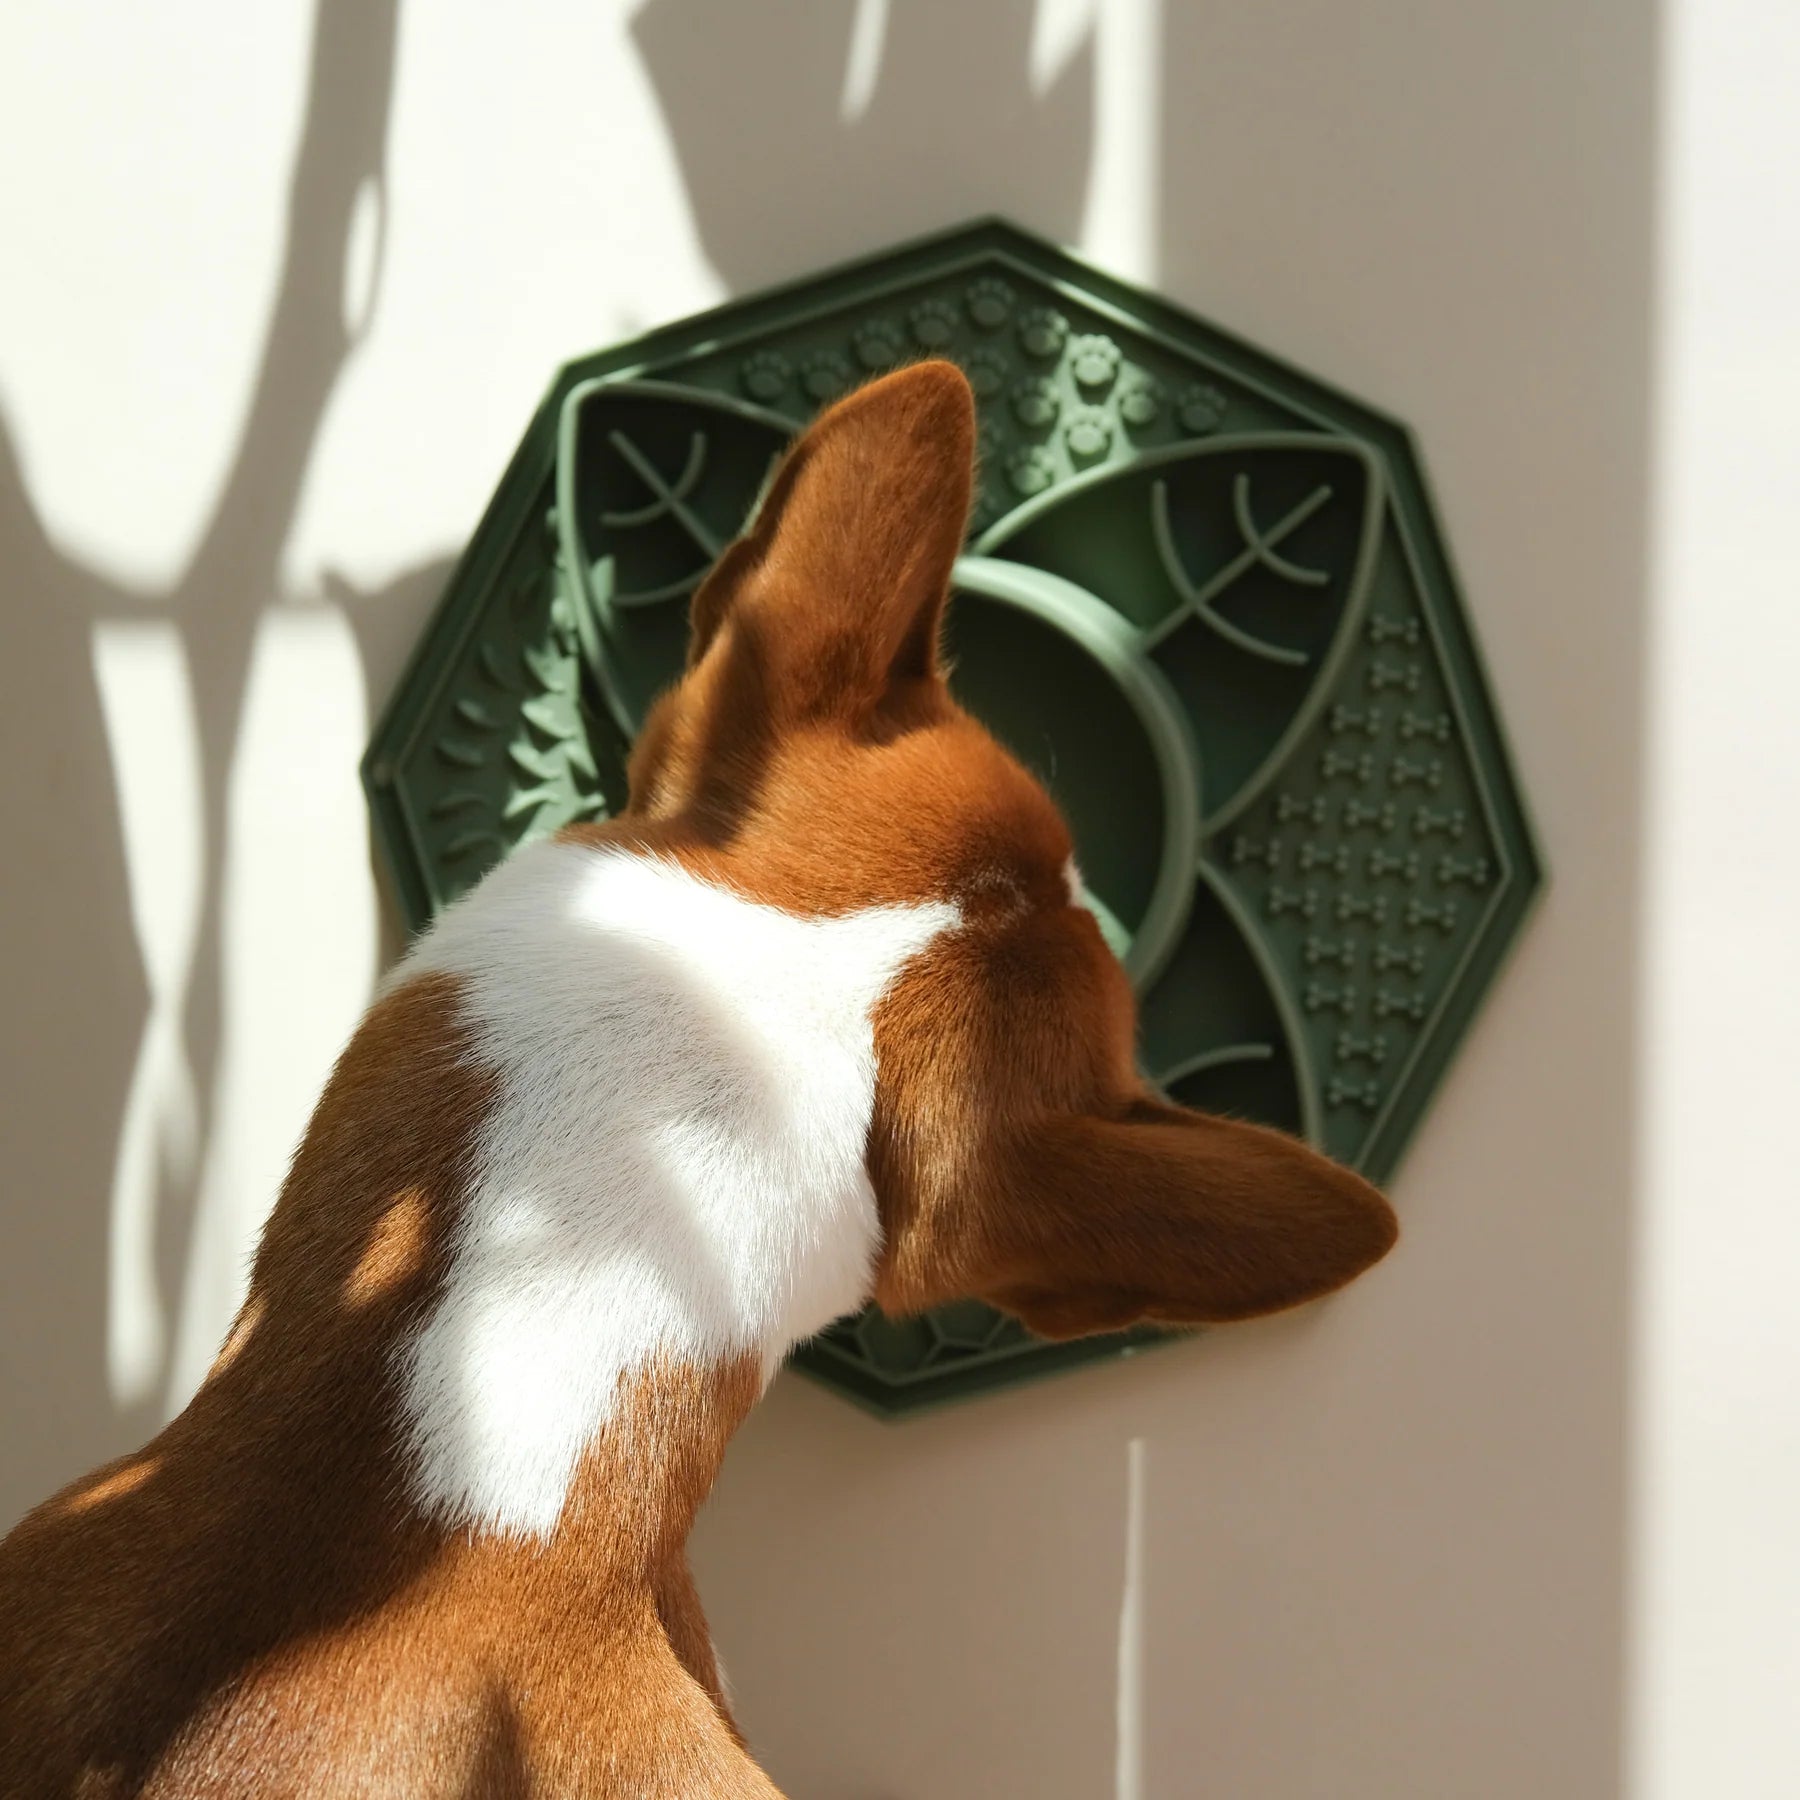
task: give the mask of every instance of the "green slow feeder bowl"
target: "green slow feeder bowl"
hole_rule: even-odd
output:
[[[982,224],[716,312],[571,365],[535,418],[374,738],[364,776],[403,912],[414,929],[518,843],[624,805],[624,758],[651,702],[683,665],[689,594],[742,524],[775,458],[810,413],[861,378],[914,354],[951,355],[968,370],[980,410],[982,479],[950,629],[957,693],[1046,782],[1070,819],[1097,916],[1140,993],[1144,1071],[1177,1100],[1288,1127],[1380,1180],[1390,1174],[1540,882],[1540,864],[1414,451],[1403,429],[1163,304],[1000,224]],[[795,1360],[839,1390],[890,1414],[1139,1346],[1151,1333],[1048,1346],[985,1306],[965,1303],[904,1323],[872,1311],[822,1333]]]

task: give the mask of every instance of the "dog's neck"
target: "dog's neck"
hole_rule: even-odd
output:
[[[876,1083],[871,1011],[901,966],[957,918],[949,905],[887,906],[824,920],[799,917],[690,876],[674,861],[603,844],[550,842],[523,851],[442,918],[400,967],[378,1008],[433,1009],[438,1020],[368,1068],[369,1091],[322,1109],[295,1175],[357,1128],[391,1137],[397,1064],[411,1062],[403,1087],[461,1141],[453,1154],[434,1144],[435,1179],[405,1176],[378,1144],[349,1150],[380,1165],[349,1180],[372,1209],[340,1301],[352,1313],[405,1272],[414,1285],[390,1349],[405,1489],[422,1515],[476,1534],[547,1541],[621,1483],[635,1506],[664,1462],[679,1475],[656,1499],[685,1530],[686,1494],[791,1345],[866,1299],[880,1231],[864,1158]],[[258,1285],[275,1294],[281,1271],[259,1267]]]
[[[502,1632],[531,1618],[543,1639],[609,1618],[624,1632],[659,1623],[703,1683],[710,1658],[681,1551],[733,1435],[790,1346],[867,1298],[880,1231],[864,1160],[876,1082],[871,1012],[900,967],[957,917],[950,906],[885,907],[818,920],[789,914],[612,844],[559,842],[528,848],[452,910],[394,974],[333,1073],[261,1244],[246,1305],[201,1393],[140,1464],[107,1471],[101,1485],[154,1482],[172,1563],[222,1540],[258,1546],[239,1584],[265,1612],[334,1617],[429,1596]]]

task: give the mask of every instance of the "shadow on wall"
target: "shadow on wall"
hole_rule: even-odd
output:
[[[1039,0],[905,0],[837,0],[827,5],[731,6],[713,0],[650,0],[632,20],[632,33],[662,108],[704,253],[733,293],[792,279],[808,269],[992,211],[1064,242],[1079,234],[1094,148],[1094,45],[1088,26],[1055,62],[1044,54]]]
[[[40,1496],[46,1469],[71,1475],[158,1425],[183,1285],[193,1257],[201,1176],[218,1122],[221,1026],[226,1000],[224,896],[232,854],[228,799],[258,630],[274,606],[316,597],[281,593],[278,567],[324,412],[367,319],[345,321],[342,294],[352,220],[359,205],[385,207],[383,175],[394,60],[397,0],[320,0],[277,290],[238,446],[213,515],[185,572],[167,592],[134,591],[60,553],[35,513],[8,424],[0,418],[0,662],[20,684],[8,709],[8,968],[19,987],[3,999],[12,1064],[1,1086],[11,1255],[0,1269],[0,1358],[7,1456],[0,1464],[0,1528]],[[171,992],[156,993],[167,970],[147,968],[134,927],[128,825],[112,765],[96,670],[97,638],[111,626],[160,631],[192,714],[197,872],[191,916],[176,928],[188,951]],[[363,667],[387,672],[444,570],[434,564],[370,593],[331,583]],[[125,1272],[154,1309],[132,1370],[109,1369],[109,1292],[121,1223],[141,1246],[143,1267]],[[149,1212],[134,1223],[108,1217],[115,1179]],[[147,1122],[128,1145],[128,1119]]]

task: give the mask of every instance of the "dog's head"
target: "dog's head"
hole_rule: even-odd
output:
[[[694,597],[687,673],[648,719],[631,766],[632,816],[713,845],[765,901],[802,915],[841,915],[888,904],[952,905],[961,921],[906,966],[876,1009],[877,1085],[867,1160],[884,1230],[873,1294],[892,1313],[974,1295],[1012,1312],[1045,1336],[1071,1336],[1146,1320],[1185,1323],[1239,1318],[1288,1307],[1339,1287],[1384,1255],[1397,1234],[1392,1209],[1364,1180],[1283,1133],[1166,1104],[1146,1086],[1134,1062],[1135,1011],[1127,980],[1084,905],[1069,831],[1042,786],[951,698],[940,656],[940,630],[970,502],[975,414],[968,384],[952,364],[928,361],[871,384],[826,411],[787,453],[747,534],[728,550]]]

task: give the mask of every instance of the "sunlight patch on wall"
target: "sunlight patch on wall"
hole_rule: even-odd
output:
[[[1158,274],[1161,209],[1161,104],[1163,44],[1162,0],[1108,0],[1094,11],[1096,129],[1081,234],[1081,251],[1109,271],[1140,282],[1152,282]]]
[[[152,1394],[166,1353],[167,1321],[154,1263],[159,1194],[192,1181],[198,1127],[195,1089],[181,1028],[201,913],[204,841],[200,757],[189,663],[180,631],[168,620],[98,622],[91,633],[91,653],[119,804],[131,914],[148,990],[148,1010],[122,1117],[110,1195],[106,1361],[111,1398],[123,1408]]]
[[[846,60],[844,84],[839,104],[839,118],[846,123],[856,120],[867,112],[876,88],[888,26],[889,0],[856,0]]]
[[[1078,249],[1110,272],[1148,283],[1158,275],[1161,192],[1163,45],[1163,0],[1036,0],[1027,72],[1033,93],[1043,97],[1057,84],[1077,55],[1091,47],[1094,58],[1094,132]]]
[[[1127,1445],[1124,1566],[1118,1627],[1116,1715],[1115,1800],[1144,1800],[1145,1788],[1143,1775],[1145,1511],[1147,1441],[1142,1437],[1133,1437]]]
[[[1793,1729],[1800,1682],[1800,1405],[1795,1401],[1800,1331],[1792,1290],[1800,1243],[1790,1116],[1800,1065],[1793,1015],[1800,979],[1793,892],[1800,869],[1800,721],[1792,693],[1800,656],[1790,517],[1800,464],[1792,428],[1800,396],[1800,221],[1791,202],[1800,131],[1792,94],[1800,60],[1800,13],[1747,0],[1675,0],[1663,17],[1659,300],[1653,478],[1642,945],[1634,1449],[1627,1790],[1638,1800],[1784,1800],[1800,1791],[1800,1735]]]
[[[178,580],[207,523],[236,448],[279,272],[287,184],[306,91],[312,0],[174,0],[158,7],[119,7],[100,0],[60,0],[57,5],[7,8],[5,56],[0,56],[0,165],[17,172],[4,193],[5,279],[0,281],[0,385],[39,517],[63,551],[123,585],[162,586]]]
[[[311,592],[327,567],[366,593],[464,543],[518,432],[565,358],[720,300],[725,290],[701,254],[668,128],[626,34],[627,8],[608,4],[579,10],[402,7],[378,235],[361,196],[346,247],[346,305],[363,329],[325,415],[279,570],[283,589]],[[478,92],[491,130],[470,129],[470,94]],[[379,237],[379,255],[364,250],[365,234]]]
[[[353,631],[338,607],[310,604],[275,606],[263,615],[251,660],[241,731],[230,774],[220,930],[222,983],[218,1072],[166,1393],[168,1411],[178,1411],[205,1374],[242,1298],[257,1237],[328,1070],[365,1006],[376,963],[376,905],[357,770],[367,726],[362,675]]]
[[[366,178],[357,189],[350,218],[345,253],[341,302],[346,335],[353,341],[360,339],[366,331],[374,311],[386,231],[386,203],[384,186],[377,178]]]
[[[1028,77],[1032,93],[1041,96],[1049,92],[1095,31],[1097,0],[1037,0],[1028,57]]]

